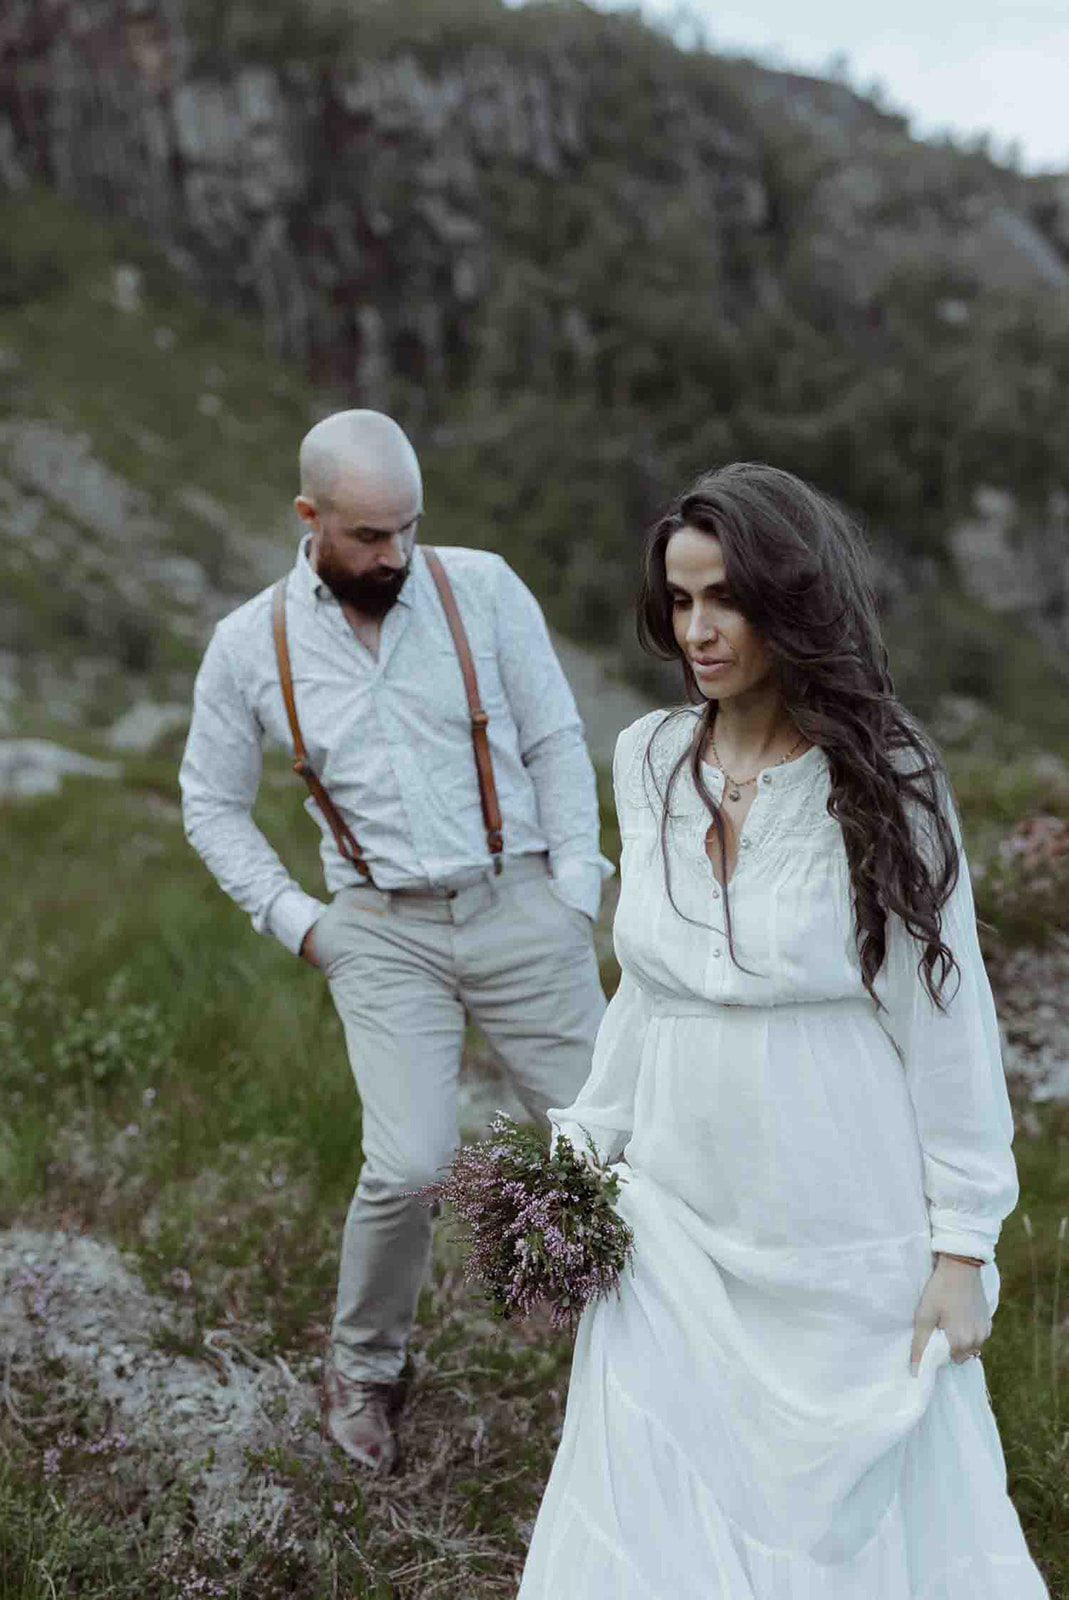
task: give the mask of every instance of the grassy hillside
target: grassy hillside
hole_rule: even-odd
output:
[[[355,395],[316,390],[298,369],[267,354],[252,320],[212,309],[188,290],[142,233],[95,219],[45,192],[3,199],[0,256],[0,634],[23,699],[16,726],[45,732],[50,719],[100,726],[137,695],[182,701],[206,631],[219,613],[284,569],[292,552],[296,444],[312,420]],[[659,485],[665,494],[702,466],[759,439],[734,437],[726,419],[712,418],[655,454],[652,438],[634,448],[644,411],[606,405],[584,392],[553,401],[503,387],[500,392],[458,393],[440,421],[408,419],[426,470],[428,539],[498,548],[531,583],[558,629],[586,644],[597,643],[658,695],[673,695],[673,679],[651,673],[633,645],[632,611],[638,544]],[[937,547],[925,555],[922,533],[914,529],[912,545],[893,554],[906,588],[889,617],[893,659],[907,699],[928,715],[946,694],[975,696],[998,711],[1007,739],[1058,746],[1066,735],[1061,695],[1048,655],[1019,618],[996,616],[958,592]],[[770,457],[805,464],[785,446]]]
[[[442,1228],[415,1338],[416,1383],[403,1431],[404,1469],[385,1483],[366,1482],[317,1441],[312,1393],[332,1299],[338,1237],[359,1161],[360,1120],[338,1023],[320,976],[250,929],[187,851],[172,798],[175,742],[152,758],[129,763],[122,783],[70,782],[62,797],[6,806],[0,838],[0,941],[10,954],[0,993],[0,1229],[33,1229],[28,1257],[14,1257],[0,1230],[0,1325],[23,1330],[8,1359],[0,1421],[0,1597],[4,1600],[183,1600],[194,1595],[269,1600],[511,1600],[561,1421],[570,1346],[538,1321],[528,1327],[496,1324],[463,1281],[455,1240]],[[1069,1124],[1064,1106],[1019,1104],[1022,1201],[1001,1246],[1004,1304],[984,1360],[1003,1435],[1013,1495],[1056,1600],[1069,1600],[1069,1504],[1065,1477],[1068,1388],[1061,1219],[1069,1209]],[[266,1443],[240,1454],[241,1434],[219,1438],[218,1452],[238,1447],[224,1528],[200,1516],[201,1485],[219,1463],[189,1454],[176,1433],[161,1464],[151,1430],[181,1424],[181,1412],[137,1420],[109,1409],[105,1378],[132,1386],[161,1353],[180,1365],[202,1416],[245,1374],[277,1369],[293,1375],[292,1401],[269,1412]],[[79,1346],[73,1283],[46,1266],[82,1235],[118,1247],[150,1296],[144,1321],[124,1329],[121,1349]],[[271,769],[259,816],[296,872],[314,885],[313,839],[288,773]],[[1040,798],[1026,770],[1007,770],[1004,808]],[[48,1345],[50,1326],[73,1330],[65,1356]],[[107,1291],[96,1288],[83,1313],[96,1316]],[[1047,934],[1065,928],[1064,898]]]
[[[285,513],[294,488],[296,442],[323,408],[300,377],[264,355],[258,330],[238,317],[216,315],[182,287],[142,235],[103,223],[42,192],[4,201],[0,271],[0,487],[5,527],[0,552],[0,627],[37,729],[53,700],[81,682],[80,701],[89,724],[106,720],[136,692],[183,698],[210,623],[220,610],[257,588],[286,561],[291,542]],[[137,275],[136,309],[118,309],[115,274]]]

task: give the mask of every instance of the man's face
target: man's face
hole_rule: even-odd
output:
[[[422,506],[411,486],[373,486],[341,473],[331,486],[331,496],[314,501],[299,497],[296,509],[313,531],[312,560],[318,575],[338,599],[370,617],[383,617],[395,603],[409,574],[411,554]]]

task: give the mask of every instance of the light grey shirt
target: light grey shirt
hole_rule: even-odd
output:
[[[491,864],[472,749],[468,706],[454,643],[425,558],[416,545],[409,580],[382,624],[377,659],[358,641],[335,598],[313,570],[305,538],[287,582],[287,630],[298,713],[310,760],[357,839],[379,888],[434,885]],[[553,888],[564,901],[592,917],[597,913],[602,877],[613,870],[599,853],[596,784],[577,709],[535,598],[500,556],[459,547],[440,550],[467,631],[485,709],[507,857],[548,852]],[[224,618],[213,634],[195,683],[193,717],[180,774],[186,835],[222,887],[250,914],[256,930],[273,932],[294,954],[325,906],[295,882],[252,818],[265,741],[293,749],[273,649],[270,587]],[[331,893],[361,880],[337,850],[328,825],[310,797],[305,806],[319,825],[325,882]]]

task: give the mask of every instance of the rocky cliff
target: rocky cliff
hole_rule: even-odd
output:
[[[299,362],[336,399],[391,408],[417,431],[449,532],[506,549],[567,632],[617,649],[629,633],[635,534],[664,496],[702,467],[731,455],[770,458],[816,479],[864,513],[921,669],[936,594],[956,595],[943,688],[982,692],[1019,621],[1061,653],[1069,640],[1069,543],[1064,514],[1069,424],[1069,177],[1025,178],[972,151],[914,141],[904,121],[842,85],[679,50],[629,16],[605,17],[568,1],[509,10],[495,0],[359,0],[253,7],[240,0],[8,0],[0,20],[0,181],[11,203],[40,184],[138,230],[211,302],[253,311],[276,355]],[[62,281],[74,237],[42,254],[0,243],[0,300],[23,301]],[[1003,610],[1011,632],[982,640],[991,603]],[[142,278],[156,270],[139,246]]]
[[[274,349],[311,361],[320,375],[372,392],[393,376],[424,386],[466,382],[522,360],[531,379],[598,363],[613,387],[613,287],[603,269],[640,251],[665,258],[665,279],[648,287],[670,298],[682,250],[702,283],[708,315],[730,322],[790,299],[801,276],[839,309],[876,315],[887,284],[909,266],[937,267],[973,286],[1069,288],[1069,179],[1037,182],[911,139],[903,122],[840,85],[679,52],[627,19],[597,18],[580,5],[536,7],[519,17],[488,5],[421,32],[418,6],[398,4],[395,34],[385,42],[371,22],[379,6],[355,6],[329,57],[309,18],[297,47],[262,24],[240,30],[236,5],[219,6],[214,31],[182,0],[8,0],[0,27],[0,177],[10,187],[41,178],[68,196],[145,225],[195,281],[258,308]]]
[[[569,283],[566,262],[538,261],[543,214],[561,191],[600,165],[599,195],[622,235],[644,234],[650,245],[671,221],[694,232],[705,266],[713,269],[768,219],[760,142],[712,95],[689,97],[673,91],[649,123],[659,137],[629,151],[623,130],[603,134],[613,64],[548,46],[519,61],[491,42],[451,49],[435,60],[408,51],[362,59],[359,21],[343,61],[206,59],[181,0],[81,0],[42,7],[33,0],[15,0],[0,33],[5,115],[0,125],[0,173],[10,186],[41,177],[61,192],[146,225],[198,283],[258,307],[275,350],[311,360],[323,376],[372,391],[393,375],[422,384],[450,382],[501,359],[498,345],[525,324],[533,369],[560,356],[592,360],[598,340],[588,321],[589,284]],[[575,215],[570,228],[578,234],[595,219]]]

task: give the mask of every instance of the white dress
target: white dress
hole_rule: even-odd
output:
[[[980,1361],[950,1364],[946,1335],[936,1331],[915,1379],[908,1368],[914,1314],[937,1249],[984,1258],[983,1283],[993,1310],[999,1288],[992,1247],[1017,1195],[1008,1106],[993,1002],[979,952],[967,866],[944,913],[944,936],[961,966],[961,983],[944,1015],[933,1009],[915,971],[918,952],[899,922],[891,930],[879,1012],[862,985],[851,916],[848,868],[839,824],[827,814],[828,764],[821,749],[763,773],[743,827],[729,893],[738,966],[729,957],[719,892],[704,847],[709,819],[685,767],[676,787],[668,838],[674,900],[698,927],[673,910],[664,887],[659,802],[643,760],[650,738],[658,787],[693,732],[692,715],[652,714],[620,735],[613,772],[623,841],[622,888],[614,935],[623,977],[600,1030],[590,1077],[573,1106],[549,1115],[573,1139],[587,1129],[606,1158],[625,1157],[618,1209],[635,1231],[634,1261],[617,1294],[588,1308],[580,1323],[561,1443],[534,1531],[518,1600],[1043,1600],[1048,1591],[1028,1554],[1005,1484],[1005,1468]],[[707,766],[708,787],[720,798],[723,774]]]

